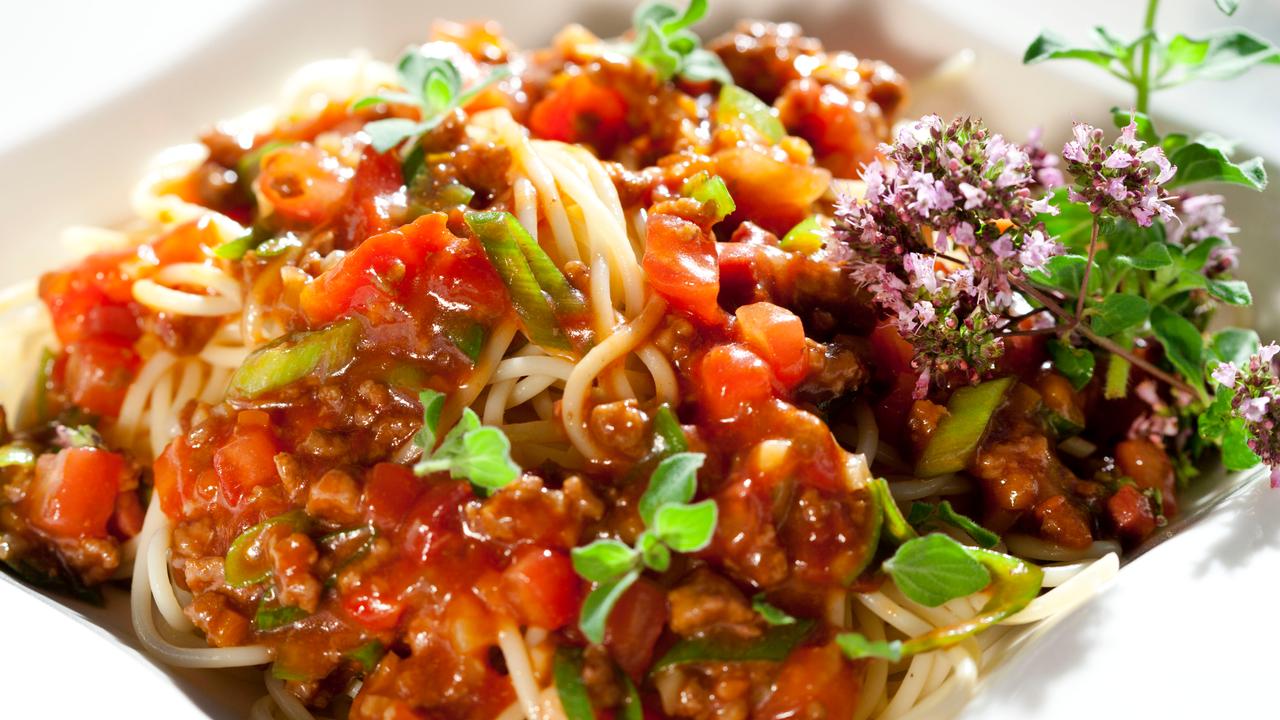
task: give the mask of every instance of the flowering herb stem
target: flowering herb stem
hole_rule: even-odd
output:
[[[1095,333],[1086,325],[1078,323],[1074,317],[1052,298],[1034,287],[1022,277],[1010,276],[1010,283],[1016,288],[1039,302],[1046,307],[1054,314],[1070,323],[1071,332],[1077,331],[1101,348],[1124,358],[1134,365],[1142,369],[1158,379],[1194,396],[1201,394],[1187,383],[1149,362],[1110,339]]]
[[[1096,215],[1093,220],[1087,260],[1084,267],[1082,283],[1078,295],[1075,316],[1071,324],[1067,325],[1067,333],[1083,316],[1088,292],[1091,270],[1095,262],[1100,225]]]
[[[1137,93],[1135,105],[1137,112],[1147,114],[1149,99],[1151,89],[1150,72],[1152,49],[1152,45],[1155,41],[1154,30],[1156,14],[1160,0],[1148,0],[1144,20],[1144,37],[1142,41],[1141,70],[1136,87]]]

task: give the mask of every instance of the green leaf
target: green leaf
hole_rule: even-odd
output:
[[[1224,465],[1229,471],[1237,471],[1249,469],[1259,464],[1261,460],[1248,445],[1249,432],[1243,419],[1237,417],[1230,420],[1227,425],[1222,444],[1222,457]]]
[[[839,633],[835,638],[835,642],[848,659],[855,660],[870,658],[877,658],[896,663],[902,659],[902,641],[872,641],[860,634],[855,632]]]
[[[1214,250],[1227,244],[1225,240],[1215,237],[1209,237],[1186,250],[1179,264],[1186,270],[1199,274],[1207,264],[1210,256]]]
[[[425,389],[419,395],[420,402],[423,408],[423,425],[419,431],[414,437],[414,442],[423,452],[424,457],[428,455],[435,449],[436,441],[436,433],[445,401],[445,395],[435,390]]]
[[[705,462],[705,455],[701,453],[681,452],[669,456],[662,460],[655,469],[650,478],[649,484],[638,503],[638,511],[646,526],[653,527],[656,514],[661,507],[670,503],[682,504],[691,501],[696,491],[696,472]]]
[[[1143,324],[1148,317],[1151,307],[1146,299],[1137,295],[1125,293],[1107,295],[1100,304],[1094,308],[1096,312],[1091,321],[1091,327],[1098,335],[1111,336],[1128,329]]]
[[[1197,432],[1201,439],[1213,443],[1221,443],[1227,432],[1230,424],[1233,420],[1232,393],[1231,389],[1218,388],[1212,402],[1209,406],[1197,419]]]
[[[388,118],[366,123],[362,129],[370,136],[372,145],[378,153],[384,153],[402,144],[409,138],[419,133],[424,129],[421,124],[414,121],[402,118]]]
[[[1148,145],[1160,145],[1160,139],[1149,116],[1144,113],[1120,107],[1111,107],[1113,121],[1116,127],[1123,129],[1132,121],[1137,129],[1136,137]]]
[[[585,637],[592,642],[598,644],[603,643],[607,620],[610,613],[623,593],[640,577],[640,571],[636,568],[616,580],[600,583],[589,593],[582,606],[579,622],[580,629]]]
[[[1207,279],[1207,289],[1211,295],[1231,305],[1240,306],[1247,306],[1252,304],[1252,298],[1251,293],[1246,282],[1238,280],[1211,279]]]
[[[490,490],[495,490],[506,486],[518,478],[521,471],[519,466],[510,457],[511,443],[501,429],[494,427],[483,427],[466,434],[463,441],[465,451],[455,464],[451,471],[452,477],[468,479],[473,485]]]
[[[787,613],[783,610],[767,602],[764,593],[759,593],[752,597],[752,609],[763,618],[768,625],[772,626],[791,625],[796,623],[796,618]]]
[[[1216,31],[1204,39],[1196,39],[1180,34],[1171,39],[1165,47],[1162,66],[1158,74],[1160,87],[1170,87],[1197,80],[1224,80],[1234,78],[1261,64],[1280,64],[1280,49],[1268,41],[1243,30],[1227,29]]]
[[[595,720],[596,717],[589,693],[583,679],[584,663],[582,649],[563,646],[557,649],[553,657],[552,673],[554,685],[566,720]]]
[[[1226,15],[1230,16],[1234,14],[1238,8],[1239,4],[1238,0],[1215,0],[1215,3],[1219,10]]]
[[[665,572],[669,569],[671,560],[671,551],[654,532],[647,530],[642,532],[637,541],[642,561],[645,566],[659,573]]]
[[[714,500],[709,499],[690,505],[668,503],[659,507],[654,518],[653,531],[660,540],[674,551],[684,553],[698,552],[706,548],[712,540],[718,516],[718,509]]]
[[[1088,384],[1093,375],[1096,363],[1096,358],[1092,352],[1083,348],[1077,348],[1059,340],[1055,339],[1048,342],[1048,351],[1056,369],[1068,379],[1076,390],[1081,390]]]
[[[680,76],[691,82],[706,82],[713,81],[725,85],[733,84],[733,78],[719,56],[708,50],[699,48],[692,51],[685,57],[678,72]]]
[[[380,641],[374,639],[350,651],[346,652],[343,656],[359,664],[366,674],[372,673],[387,651]]]
[[[1045,213],[1037,216],[1037,220],[1044,224],[1047,233],[1072,250],[1083,253],[1087,251],[1095,216],[1090,211],[1087,205],[1071,201],[1066,188],[1057,188],[1048,198],[1050,204],[1060,210],[1056,215]]]
[[[970,536],[979,546],[988,549],[996,546],[1000,541],[999,535],[987,529],[968,517],[956,511],[949,501],[944,500],[937,504],[922,502],[913,502],[906,521],[919,529],[931,524],[944,523],[960,529]]]
[[[1199,140],[1182,146],[1172,153],[1169,159],[1177,167],[1177,171],[1166,187],[1171,189],[1201,182],[1218,182],[1241,185],[1257,190],[1264,190],[1268,181],[1262,158],[1256,157],[1237,164],[1231,161],[1229,155],[1220,148],[1210,147]]]
[[[1142,270],[1156,270],[1173,265],[1173,258],[1166,243],[1162,241],[1153,241],[1145,246],[1138,254],[1133,256],[1123,255],[1118,255],[1113,258],[1112,263],[1117,266],[1131,267]]]
[[[935,533],[908,541],[899,547],[893,557],[884,562],[884,568],[890,574],[900,591],[910,599],[928,607],[936,607],[953,599],[969,595],[984,589],[991,581],[990,572],[977,560],[972,557],[961,544],[946,535]]]
[[[592,583],[605,583],[621,577],[636,567],[636,551],[616,539],[609,538],[596,541],[583,547],[576,547],[569,553],[573,563],[573,571]]]
[[[1246,367],[1250,357],[1258,351],[1261,345],[1258,333],[1253,329],[1227,328],[1214,334],[1210,344],[1211,356],[1223,362],[1233,363],[1240,367]]]
[[[1028,277],[1035,283],[1061,291],[1072,297],[1078,296],[1083,280],[1084,269],[1087,263],[1087,257],[1080,255],[1059,255],[1049,259],[1043,269],[1029,272]],[[1095,292],[1101,290],[1101,273],[1095,260],[1094,271],[1090,273],[1090,291]]]
[[[1203,383],[1202,369],[1204,361],[1205,342],[1198,329],[1188,320],[1162,306],[1156,306],[1151,313],[1150,320],[1153,332],[1165,349],[1166,360],[1194,387],[1202,389]]]
[[[1070,41],[1051,31],[1044,31],[1027,48],[1023,57],[1023,64],[1033,64],[1053,59],[1073,59],[1082,60],[1106,69],[1110,70],[1112,62],[1120,59],[1114,51],[1110,49],[1075,47],[1071,45]]]

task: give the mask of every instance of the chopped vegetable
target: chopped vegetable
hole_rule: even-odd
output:
[[[387,650],[381,642],[375,639],[368,642],[344,654],[344,657],[356,662],[366,674],[372,673]]]
[[[36,454],[31,448],[25,445],[15,443],[11,443],[0,447],[0,467],[9,467],[16,466],[28,468],[34,468],[36,460]]]
[[[1015,378],[1007,377],[959,389],[952,396],[948,404],[947,414],[937,426],[916,465],[916,475],[922,477],[932,477],[965,469],[972,461],[991,421],[1015,382]]]
[[[777,143],[785,137],[786,131],[773,108],[748,91],[736,85],[728,84],[721,88],[715,112],[715,119],[718,124],[728,124],[741,120],[752,127],[771,143]]]
[[[326,378],[341,373],[351,362],[363,332],[361,324],[358,320],[350,318],[317,330],[297,333],[284,337],[253,352],[232,377],[230,387],[232,395],[244,398],[252,398],[283,387],[308,377]]]
[[[308,617],[308,613],[303,609],[292,606],[280,606],[270,607],[266,605],[264,597],[264,602],[260,604],[254,616],[254,626],[261,631],[270,631],[291,624]]]
[[[63,538],[107,538],[107,525],[115,509],[116,499],[125,471],[125,461],[123,455],[91,447],[70,447],[53,454],[42,455],[36,462],[36,471],[28,492],[31,522],[46,533]]]
[[[949,501],[944,500],[939,503],[916,502],[912,503],[908,517],[908,523],[917,528],[940,524],[947,524],[964,531],[981,547],[989,549],[995,547],[1000,541],[1000,536],[986,529],[973,520],[955,511]]]
[[[769,364],[777,378],[788,388],[796,386],[808,373],[808,351],[804,326],[799,317],[790,310],[768,302],[759,302],[739,307],[735,313],[738,333],[751,349]]]
[[[650,216],[647,223],[645,249],[642,263],[652,288],[677,309],[686,313],[697,322],[704,325],[718,326],[723,324],[725,316],[717,301],[720,285],[716,241],[705,233],[697,224],[676,216],[658,213]]]
[[[674,645],[653,665],[652,673],[667,667],[690,663],[709,662],[783,661],[792,650],[807,638],[816,627],[813,621],[803,620],[791,624],[775,625],[765,630],[761,636],[751,639],[694,637],[680,640]]]
[[[582,652],[579,648],[559,647],[555,653],[553,663],[553,679],[565,716],[569,720],[595,720],[596,716],[588,693],[582,678],[583,668]]]
[[[795,617],[787,613],[783,610],[769,603],[766,599],[764,593],[759,593],[752,597],[752,609],[764,619],[770,626],[788,625],[795,624],[797,621]]]
[[[278,526],[286,526],[293,532],[305,532],[310,526],[310,518],[301,510],[293,510],[288,512],[269,518],[247,529],[233,541],[227,553],[224,565],[224,574],[227,584],[233,587],[245,587],[262,582],[271,576],[270,560],[267,556],[268,548],[263,547],[260,541],[265,531]]]
[[[919,536],[902,514],[896,502],[893,497],[887,481],[883,478],[872,478],[871,485],[873,493],[877,496],[884,515],[884,527],[897,544],[901,544]]]
[[[700,172],[687,180],[682,187],[682,194],[693,199],[705,204],[710,203],[715,214],[716,222],[720,221],[734,212],[736,206],[722,178],[718,176]]]
[[[816,252],[822,248],[830,234],[829,230],[820,215],[811,215],[792,227],[781,240],[780,246],[783,250],[805,254]]]

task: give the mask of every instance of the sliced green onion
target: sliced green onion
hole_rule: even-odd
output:
[[[682,187],[682,194],[704,204],[711,203],[716,214],[716,222],[722,220],[736,210],[736,206],[723,179],[717,175],[709,175],[703,171],[689,178]]]
[[[277,340],[253,352],[231,378],[231,393],[241,398],[252,398],[287,385],[312,375],[327,377],[342,372],[351,362],[362,333],[361,323],[352,317],[334,323],[318,330],[296,333]]]
[[[246,191],[251,191],[252,184],[259,174],[261,167],[261,161],[265,155],[274,150],[292,144],[290,141],[272,140],[244,154],[236,164],[237,180]]]
[[[270,564],[259,541],[265,531],[278,525],[286,525],[296,532],[304,532],[310,527],[310,520],[303,510],[293,510],[264,520],[244,531],[231,544],[224,563],[224,578],[227,584],[233,587],[246,587],[266,580],[271,574]]]
[[[15,466],[29,468],[34,467],[36,460],[36,454],[32,448],[20,444],[12,443],[0,447],[0,467],[11,467]]]
[[[724,85],[720,92],[715,113],[715,121],[720,124],[730,124],[741,117],[771,143],[777,143],[786,136],[785,128],[770,106],[748,91],[734,85]]]
[[[920,477],[931,477],[964,470],[972,461],[992,419],[1016,380],[1012,377],[1007,377],[956,390],[948,403],[947,414],[935,429],[916,466],[915,474]]]
[[[34,387],[34,406],[37,423],[44,423],[50,419],[49,386],[57,359],[57,354],[51,349],[46,347],[42,350],[37,369]]]
[[[484,325],[474,322],[470,322],[461,327],[446,327],[445,333],[453,344],[474,363],[477,361],[482,350],[487,336],[487,329]]]
[[[254,623],[257,629],[261,631],[268,631],[294,623],[310,615],[304,610],[294,606],[287,606],[267,607],[265,603],[260,604],[255,614]]]
[[[896,543],[900,544],[919,536],[907,521],[893,498],[887,482],[884,478],[877,477],[870,480],[873,493],[877,496],[884,517],[883,528]]]
[[[344,654],[344,657],[358,663],[367,675],[373,671],[387,651],[381,642],[375,639],[368,642]]]
[[[817,215],[811,215],[803,220],[788,231],[781,241],[779,246],[785,251],[809,254],[821,249],[827,239],[827,231],[821,216]]]
[[[655,663],[651,673],[667,667],[684,664],[702,662],[783,661],[792,650],[809,636],[816,624],[812,621],[803,620],[792,624],[771,626],[760,637],[748,640],[736,638],[712,638],[698,637],[682,639],[674,645]]]
[[[663,404],[655,412],[653,423],[656,439],[662,443],[661,452],[665,455],[688,451],[688,443],[683,428],[670,405]]]
[[[553,677],[559,699],[567,720],[595,720],[596,716],[586,687],[582,679],[583,663],[582,651],[577,648],[561,647],[555,653],[553,663]]]
[[[252,249],[256,256],[269,258],[281,255],[291,249],[302,247],[302,241],[297,235],[290,231],[267,239]]]

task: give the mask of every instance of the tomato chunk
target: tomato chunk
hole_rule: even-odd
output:
[[[648,220],[643,266],[654,289],[676,308],[702,324],[720,326],[725,322],[725,315],[717,303],[719,291],[719,262],[716,250],[716,242],[694,223],[672,215],[654,214]]]
[[[651,665],[654,649],[670,614],[666,594],[654,581],[641,578],[624,592],[611,612],[606,623],[605,645],[618,666],[635,681],[640,682]]]
[[[793,651],[782,665],[770,689],[770,693],[752,714],[753,718],[777,720],[804,716],[810,708],[820,708],[831,717],[851,717],[856,708],[861,688],[861,672],[844,659],[839,649],[834,644],[815,647],[804,647]]]
[[[802,380],[807,373],[805,333],[801,320],[791,311],[768,302],[760,302],[739,307],[736,312],[738,333],[752,349],[768,362],[782,383],[790,388]]]
[[[405,467],[390,463],[379,463],[370,469],[365,479],[364,502],[368,519],[379,531],[390,532],[396,529],[422,490],[424,483]]]
[[[217,475],[223,499],[231,506],[237,506],[253,488],[275,482],[279,476],[274,459],[279,450],[275,439],[269,430],[258,425],[238,424],[234,435],[231,440],[216,451],[213,458],[213,466]]]
[[[109,417],[116,417],[139,364],[139,359],[132,348],[111,343],[95,341],[82,341],[68,346],[66,350],[66,362],[63,372],[63,382],[73,403],[91,413]]]
[[[275,214],[290,222],[312,225],[322,223],[334,215],[347,192],[350,172],[342,167],[335,157],[308,143],[298,143],[281,147],[266,153],[261,160],[261,170],[255,182],[255,187],[261,197]]]
[[[136,319],[130,309],[132,301],[132,280],[126,277],[121,268],[122,262],[136,257],[132,251],[93,254],[69,269],[48,273],[40,278],[39,295],[49,310],[58,339],[65,345],[106,334],[106,339],[130,342],[140,335]],[[124,312],[132,322],[119,323]],[[110,321],[104,323],[103,312],[110,316]]]
[[[771,400],[773,396],[774,375],[769,367],[760,357],[741,344],[729,344],[715,347],[704,356],[700,366],[702,382],[700,389],[703,410],[711,421],[735,419],[750,412],[753,407]]]
[[[54,455],[46,454],[39,459],[29,501],[32,505],[30,516],[35,526],[52,535],[66,538],[107,537],[107,524],[116,508],[116,498],[125,466],[124,458],[118,454],[95,448],[67,448]]]
[[[446,227],[447,216],[441,212],[422,216],[410,224],[370,237],[304,288],[300,300],[301,307],[313,326],[328,323],[350,310],[365,308],[395,300],[401,288],[407,288],[421,272],[431,254],[438,251],[455,238]]]
[[[380,154],[370,147],[366,149],[352,179],[350,196],[335,224],[336,243],[338,247],[351,248],[373,235],[387,231],[392,228],[391,210],[395,196],[403,191],[404,183],[400,165],[392,153]]]
[[[1117,466],[1122,473],[1135,481],[1140,489],[1157,489],[1161,495],[1163,515],[1170,516],[1177,513],[1176,489],[1176,476],[1171,462],[1166,451],[1161,447],[1144,438],[1124,440],[1118,444],[1115,450]]]
[[[530,127],[535,137],[571,143],[587,143],[593,145],[601,155],[608,156],[630,133],[627,122],[627,101],[618,90],[598,83],[588,76],[578,75],[572,77],[536,104],[531,111]]]
[[[553,630],[563,627],[577,617],[583,600],[583,588],[581,580],[574,571],[568,555],[560,550],[530,548],[523,552],[512,565],[503,572],[502,590],[523,624]]]

